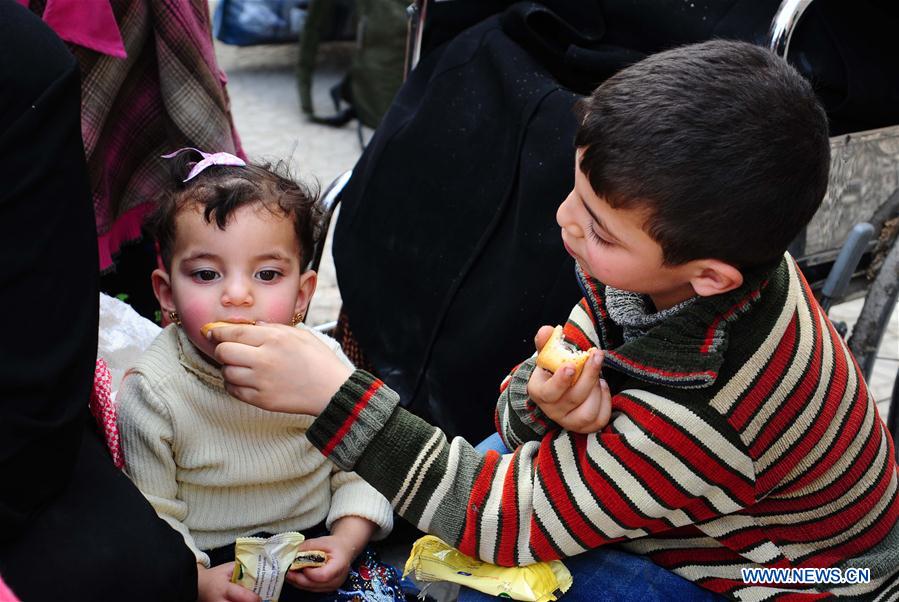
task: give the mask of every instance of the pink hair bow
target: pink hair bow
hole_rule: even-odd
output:
[[[187,182],[198,175],[207,168],[213,165],[246,166],[246,162],[240,158],[236,156],[226,152],[206,153],[198,149],[190,147],[186,147],[162,156],[167,159],[172,158],[185,151],[194,151],[200,154],[204,158],[193,166],[183,182]]]

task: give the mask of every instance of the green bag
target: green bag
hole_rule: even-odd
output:
[[[298,70],[298,85],[301,108],[313,121],[340,126],[355,117],[364,125],[375,128],[390,105],[403,80],[407,23],[406,9],[410,0],[311,0],[304,29],[300,42],[300,54]],[[331,39],[341,19],[346,19],[347,10],[351,11],[356,24],[356,46],[348,72],[331,93],[337,109],[341,99],[350,106],[333,117],[322,117],[315,114],[311,92],[317,52],[321,41]]]

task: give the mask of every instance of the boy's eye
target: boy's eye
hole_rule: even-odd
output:
[[[588,232],[591,238],[595,241],[602,246],[608,246],[612,244],[611,242],[603,238],[598,235],[593,227],[593,223],[589,223]]]
[[[206,269],[208,270],[201,270],[194,272],[193,276],[198,280],[206,282],[211,281],[216,279],[218,275],[215,271]]]
[[[257,273],[257,277],[261,280],[266,281],[271,281],[277,278],[281,274],[275,270],[262,270]]]

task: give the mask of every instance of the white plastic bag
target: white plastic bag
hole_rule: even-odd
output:
[[[125,372],[149,346],[162,329],[158,325],[138,314],[130,305],[113,297],[100,293],[99,333],[98,342],[98,356],[107,362],[112,378],[113,399]]]

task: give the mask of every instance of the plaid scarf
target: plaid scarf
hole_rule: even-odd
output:
[[[160,155],[186,145],[245,156],[231,118],[224,74],[218,68],[214,53],[207,0],[112,0],[111,4],[127,53],[124,59],[104,54],[73,44],[68,44],[79,62],[82,73],[82,131],[95,210],[101,270],[109,268],[121,244],[139,237],[142,218],[152,208],[157,195],[169,185],[169,176]],[[31,0],[30,9],[40,16],[44,12],[45,0]]]

